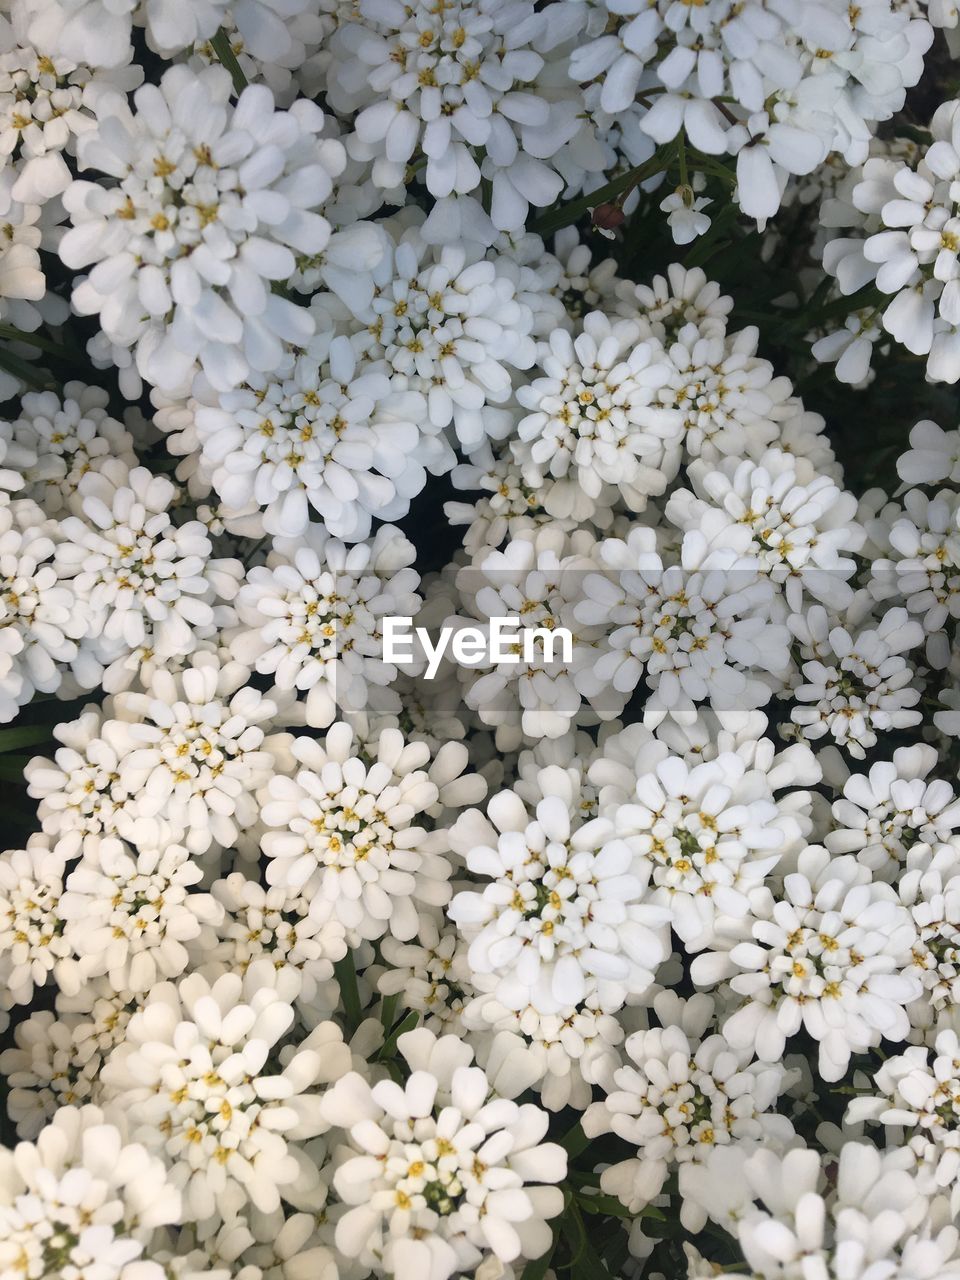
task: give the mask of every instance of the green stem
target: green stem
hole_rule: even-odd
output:
[[[533,223],[531,229],[541,235],[547,235],[576,221],[589,210],[619,196],[624,197],[638,185],[666,169],[673,150],[672,145],[658,149],[647,162],[619,176],[604,186],[576,200],[549,211]]]
[[[211,46],[218,59],[230,74],[236,95],[240,95],[247,86],[248,82],[231,47],[228,35],[221,27],[210,41]]]
[[[407,1031],[413,1029],[419,1021],[419,1016],[416,1011],[409,1011],[387,1038],[376,1056],[376,1061],[385,1061],[395,1055],[398,1038]]]
[[[21,343],[74,363],[81,362],[87,363],[82,352],[69,349],[37,334],[24,332],[10,325],[0,323],[0,337],[9,341]]]
[[[688,175],[685,131],[683,127],[677,137],[678,151],[679,179],[680,185],[684,187],[689,186]]]
[[[56,379],[48,371],[38,368],[14,353],[6,349],[0,348],[0,368],[34,389],[44,390],[51,389],[57,385]]]
[[[355,1032],[362,1020],[362,1012],[360,1002],[356,970],[352,951],[348,951],[347,955],[341,960],[334,963],[334,972],[340,988],[341,997],[348,1026],[351,1033]]]
[[[386,1033],[392,1024],[396,1016],[396,1010],[398,1002],[398,995],[394,994],[383,998],[380,1021]]]

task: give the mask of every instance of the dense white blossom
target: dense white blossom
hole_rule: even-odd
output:
[[[82,500],[75,497],[85,474],[100,471],[110,459],[116,459],[131,470],[137,466],[132,439],[125,427],[107,412],[109,397],[103,389],[74,381],[65,384],[62,395],[51,391],[27,393],[21,398],[18,417],[0,423],[0,436],[19,451],[27,451],[30,456],[23,468],[24,495],[39,503],[48,515],[57,516],[65,510],[82,515]]]
[[[335,109],[355,114],[356,153],[374,159],[373,181],[387,188],[399,185],[416,154],[425,160],[424,181],[439,202],[476,191],[484,180],[491,184],[489,214],[495,229],[513,231],[521,229],[530,204],[541,207],[551,204],[563,190],[564,180],[549,161],[580,131],[581,98],[572,82],[563,95],[538,93],[536,82],[552,50],[577,36],[582,17],[576,6],[564,6],[557,14],[538,11],[529,0],[461,0],[439,8],[410,10],[390,0],[368,0],[345,14],[331,42],[328,93]]]
[[[426,484],[428,470],[435,475],[453,466],[454,456],[438,428],[430,424],[423,395],[399,385],[384,362],[361,357],[356,339],[326,333],[285,354],[279,366],[267,373],[252,373],[242,387],[219,394],[209,387],[192,406],[193,429],[179,439],[175,451],[199,455],[197,465],[221,499],[223,512],[242,512],[251,505],[263,507],[264,528],[271,534],[291,538],[305,534],[311,508],[332,535],[355,542],[369,535],[372,517],[390,521],[406,514],[410,501]]]
[[[131,851],[116,839],[104,837],[87,841],[82,858],[67,876],[57,914],[65,922],[64,940],[78,957],[84,977],[106,975],[115,988],[136,994],[148,991],[161,980],[178,977],[189,965],[188,943],[208,949],[213,937],[211,926],[220,920],[223,908],[208,894],[195,890],[203,872],[184,847],[170,844],[161,851]]]
[[[473,980],[482,989],[487,985],[508,1009],[520,1010],[530,1003],[541,1013],[552,1014],[595,994],[604,1011],[617,1010],[629,995],[642,996],[651,984],[656,967],[668,954],[664,933],[669,911],[656,903],[649,889],[653,866],[638,856],[639,842],[629,839],[629,817],[598,818],[572,829],[569,808],[560,794],[546,795],[532,816],[516,794],[505,790],[490,800],[487,817],[477,810],[467,811],[451,831],[452,848],[463,856],[469,869],[483,878],[477,889],[456,895],[447,912],[470,944],[467,956]]]
[[[398,1045],[412,1072],[405,1088],[388,1079],[372,1085],[362,1076],[351,1072],[336,1083],[321,1102],[323,1115],[343,1132],[344,1149],[333,1183],[349,1209],[336,1226],[337,1248],[379,1274],[400,1277],[419,1274],[442,1280],[458,1272],[474,1270],[490,1252],[504,1263],[541,1256],[551,1242],[547,1221],[562,1210],[562,1192],[550,1185],[565,1177],[567,1160],[562,1146],[544,1141],[549,1117],[536,1106],[509,1101],[511,1091],[500,1084],[500,1098],[488,1105],[490,1082],[482,1069],[471,1065],[473,1051],[456,1038],[418,1030],[401,1035]]]
[[[291,745],[295,767],[270,779],[261,795],[261,816],[268,829],[260,841],[268,859],[267,880],[309,898],[311,915],[322,924],[333,918],[341,923],[351,939],[375,939],[387,932],[406,942],[416,935],[418,907],[445,905],[450,899],[447,831],[434,827],[426,815],[437,802],[455,808],[481,797],[486,787],[481,778],[460,776],[467,764],[467,750],[459,743],[448,743],[431,762],[429,749],[424,743],[406,743],[399,729],[384,728],[365,762],[349,725],[341,722],[330,729],[322,742],[300,736]]]
[[[74,293],[74,306],[83,314],[98,314],[106,336],[121,347],[135,347],[139,373],[163,390],[177,390],[198,359],[215,387],[229,391],[252,371],[271,371],[281,356],[283,342],[308,339],[314,327],[308,312],[270,289],[270,282],[289,278],[298,254],[322,252],[331,236],[330,224],[318,211],[346,160],[340,142],[322,136],[326,119],[316,105],[301,98],[289,112],[277,112],[266,86],[250,86],[235,107],[229,106],[230,77],[218,66],[196,74],[180,66],[165,71],[159,86],[145,85],[134,94],[134,111],[117,99],[78,144],[81,165],[117,179],[109,190],[89,180],[74,181],[63,197],[73,225],[60,242],[60,257],[73,269],[93,268]]]
[[[801,1148],[784,1153],[718,1148],[708,1162],[691,1173],[688,1184],[710,1217],[732,1233],[745,1257],[744,1270],[733,1273],[736,1280],[800,1280],[814,1268],[827,1273],[841,1266],[853,1280],[870,1280],[871,1274],[951,1280],[960,1273],[957,1233],[944,1206],[931,1205],[910,1174],[914,1156],[906,1149],[882,1152],[866,1142],[845,1142],[835,1162],[835,1173],[828,1183],[818,1151]]]
[[[398,388],[404,385],[426,397],[429,422],[421,428],[428,437],[452,425],[462,448],[469,453],[479,448],[487,436],[500,440],[511,432],[513,417],[504,406],[512,389],[511,371],[530,369],[535,360],[537,330],[550,330],[563,313],[536,272],[521,273],[513,260],[493,250],[487,254],[472,240],[434,246],[425,239],[425,228],[409,217],[383,225],[388,237],[383,256],[372,268],[370,291],[341,293],[362,340],[358,344],[369,358],[382,363]],[[322,328],[331,309],[336,317],[338,300],[319,295],[314,304]]]
[[[0,858],[0,971],[3,975],[2,1007],[9,1008],[14,1004],[29,1004],[36,988],[45,985],[51,977],[61,989],[74,995],[80,984],[80,974],[74,961],[72,948],[64,936],[64,922],[59,906],[63,891],[64,860],[39,837],[31,840],[27,849],[6,850]]]
[[[143,663],[154,657],[168,660],[191,652],[233,616],[219,601],[232,598],[243,567],[236,560],[211,558],[212,545],[206,529],[197,519],[176,526],[170,513],[178,491],[166,477],[154,475],[142,466],[130,469],[119,459],[107,462],[81,479],[74,502],[80,513],[64,518],[55,560],[60,573],[84,599],[89,616],[85,656],[108,671],[103,681],[113,689],[128,687]]]
[[[337,708],[354,714],[369,706],[376,712],[398,712],[401,702],[390,688],[398,669],[383,659],[382,618],[416,615],[422,602],[416,591],[420,577],[411,566],[416,556],[415,548],[394,526],[382,526],[373,538],[349,547],[331,537],[321,526],[310,525],[299,539],[275,539],[265,565],[251,568],[235,600],[240,625],[230,638],[231,654],[261,674],[273,676],[279,689],[306,693],[305,713],[308,724],[325,728],[335,719]]]
[[[788,175],[808,175],[837,150],[851,165],[862,162],[875,121],[887,119],[904,104],[905,90],[919,80],[933,31],[924,19],[911,20],[906,8],[881,0],[851,8],[837,0],[806,7],[797,0],[771,8],[757,0],[735,5],[728,0],[682,5],[673,0],[630,0],[601,7],[605,18],[570,55],[571,78],[588,86],[586,102],[602,124],[641,103],[636,126],[658,144],[670,143],[678,134],[707,156],[736,155],[740,207],[762,225],[777,212]]]
[[[0,0],[0,765],[6,834],[0,867],[0,1280],[717,1280],[960,1280],[960,430],[945,383],[960,377],[960,113],[951,76],[960,48],[959,0],[217,0]]]
[[[867,749],[877,742],[877,731],[919,724],[923,715],[915,709],[921,691],[915,686],[913,668],[905,655],[924,641],[921,624],[910,619],[904,608],[892,608],[884,613],[875,627],[857,617],[844,627],[842,618],[834,624],[831,617],[821,606],[813,606],[803,614],[792,614],[788,622],[800,648],[799,678],[791,693],[793,704],[790,714],[799,736],[815,742],[828,735],[856,759],[863,759]]]
[[[82,671],[81,645],[92,629],[92,619],[79,611],[77,592],[61,559],[63,526],[45,517],[43,511],[30,499],[19,499],[0,507],[0,722],[14,719],[20,706],[29,702],[36,693],[55,693],[62,683],[66,666]]]
[[[723,1035],[709,1032],[715,1016],[713,1001],[700,993],[683,1002],[672,992],[659,992],[653,1003],[659,1025],[630,1035],[623,1046],[630,1062],[616,1071],[603,1099],[589,1106],[582,1123],[589,1137],[611,1131],[639,1150],[636,1157],[612,1166],[602,1174],[601,1186],[635,1211],[657,1197],[672,1169],[679,1168],[682,1197],[686,1164],[701,1162],[716,1148],[728,1144],[785,1148],[794,1136],[789,1121],[772,1109],[785,1088],[787,1075],[781,1063],[767,1064],[754,1061],[750,1050],[733,1050]],[[695,1217],[685,1205],[682,1216]]]
[[[148,1150],[169,1165],[171,1181],[183,1192],[186,1220],[231,1218],[250,1200],[262,1212],[278,1208],[282,1194],[307,1196],[318,1187],[317,1171],[292,1145],[327,1130],[319,1093],[309,1091],[319,1082],[329,1083],[349,1067],[349,1055],[334,1024],[321,1022],[311,1034],[298,1042],[280,1069],[267,1061],[294,1022],[294,1011],[277,986],[268,985],[272,964],[249,967],[245,976],[227,973],[211,984],[193,972],[176,986],[164,982],[153,988],[142,1010],[131,1018],[123,1042],[114,1049],[102,1071],[105,1099],[120,1107]]]
[[[518,389],[517,398],[528,412],[517,425],[517,439],[511,442],[511,451],[530,490],[549,486],[543,504],[549,516],[562,517],[574,514],[584,520],[606,485],[617,488],[631,510],[642,510],[649,495],[662,493],[666,480],[657,465],[661,457],[660,439],[678,413],[658,406],[655,393],[669,382],[672,369],[659,345],[641,342],[642,326],[625,320],[611,322],[602,312],[590,312],[576,337],[557,329],[539,352],[532,382]]]
[[[259,814],[255,793],[276,771],[292,763],[290,734],[277,727],[296,723],[293,696],[274,690],[264,694],[248,683],[249,670],[236,662],[223,662],[215,655],[201,652],[180,674],[158,669],[143,692],[126,692],[115,698],[115,737],[120,753],[118,767],[120,787],[137,793],[136,813],[146,819],[161,818],[191,853],[202,854],[211,847],[232,847],[241,832],[254,826]]]
[[[18,1271],[40,1278],[105,1276],[117,1280],[164,1280],[164,1267],[151,1259],[148,1247],[156,1228],[179,1221],[180,1196],[160,1161],[139,1142],[128,1142],[115,1120],[94,1107],[62,1107],[34,1141],[4,1150],[0,1164],[0,1266],[12,1275]]]
[[[596,627],[605,624],[607,633],[590,665],[578,676],[577,685],[587,696],[608,687],[624,695],[631,693],[644,675],[653,692],[647,708],[658,715],[692,712],[697,703],[708,702],[717,710],[764,706],[789,668],[788,634],[775,584],[750,552],[751,531],[728,523],[718,511],[699,528],[685,532],[677,563],[663,563],[654,528],[634,527],[626,539],[606,539],[598,549],[598,566],[604,573],[588,573],[583,582],[583,597],[572,611],[579,622]]]
[[[702,986],[726,977],[742,1003],[722,1024],[723,1033],[734,1048],[752,1048],[763,1062],[779,1062],[788,1039],[803,1028],[818,1044],[818,1071],[827,1082],[842,1079],[852,1052],[862,1052],[886,1038],[904,1040],[909,1026],[905,1006],[920,995],[919,978],[906,973],[918,935],[910,916],[889,886],[869,880],[869,871],[850,857],[831,858],[825,849],[811,845],[798,857],[798,870],[784,877],[782,897],[762,888],[751,900],[751,916],[735,931],[731,949],[706,953],[693,959],[693,979]]]

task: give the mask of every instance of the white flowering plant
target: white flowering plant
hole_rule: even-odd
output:
[[[6,838],[0,855],[0,1280],[902,1280],[960,1280],[960,228],[959,10],[953,0],[8,0],[0,6],[0,777]]]

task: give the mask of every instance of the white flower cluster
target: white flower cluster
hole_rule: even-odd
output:
[[[837,361],[837,377],[855,384],[867,377],[873,345],[884,332],[914,355],[925,356],[928,378],[953,384],[960,378],[960,202],[957,196],[960,173],[960,103],[951,100],[940,105],[929,124],[929,144],[876,147],[877,153],[846,179],[834,198],[825,202],[821,217],[825,227],[840,231],[824,246],[823,267],[836,279],[839,294],[847,296],[866,291],[863,304],[841,332],[821,338],[812,349],[817,360]]]
[[[951,99],[918,131],[918,112],[960,15],[949,0],[430,0],[8,0],[0,17],[0,779],[12,795],[0,881],[0,1280],[709,1280],[960,1280],[960,434],[927,401],[874,446],[870,421],[839,422],[836,380],[867,387],[874,344],[890,418],[925,372],[897,356],[898,343],[940,382],[960,375],[960,112]],[[502,649],[482,644],[506,618],[525,628]]]

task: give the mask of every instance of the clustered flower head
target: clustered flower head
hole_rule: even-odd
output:
[[[960,110],[946,81],[960,16],[952,0],[353,0],[7,0],[0,18],[0,762],[8,846],[0,854],[0,1280],[874,1280],[960,1280],[960,437],[942,386],[960,379]]]

